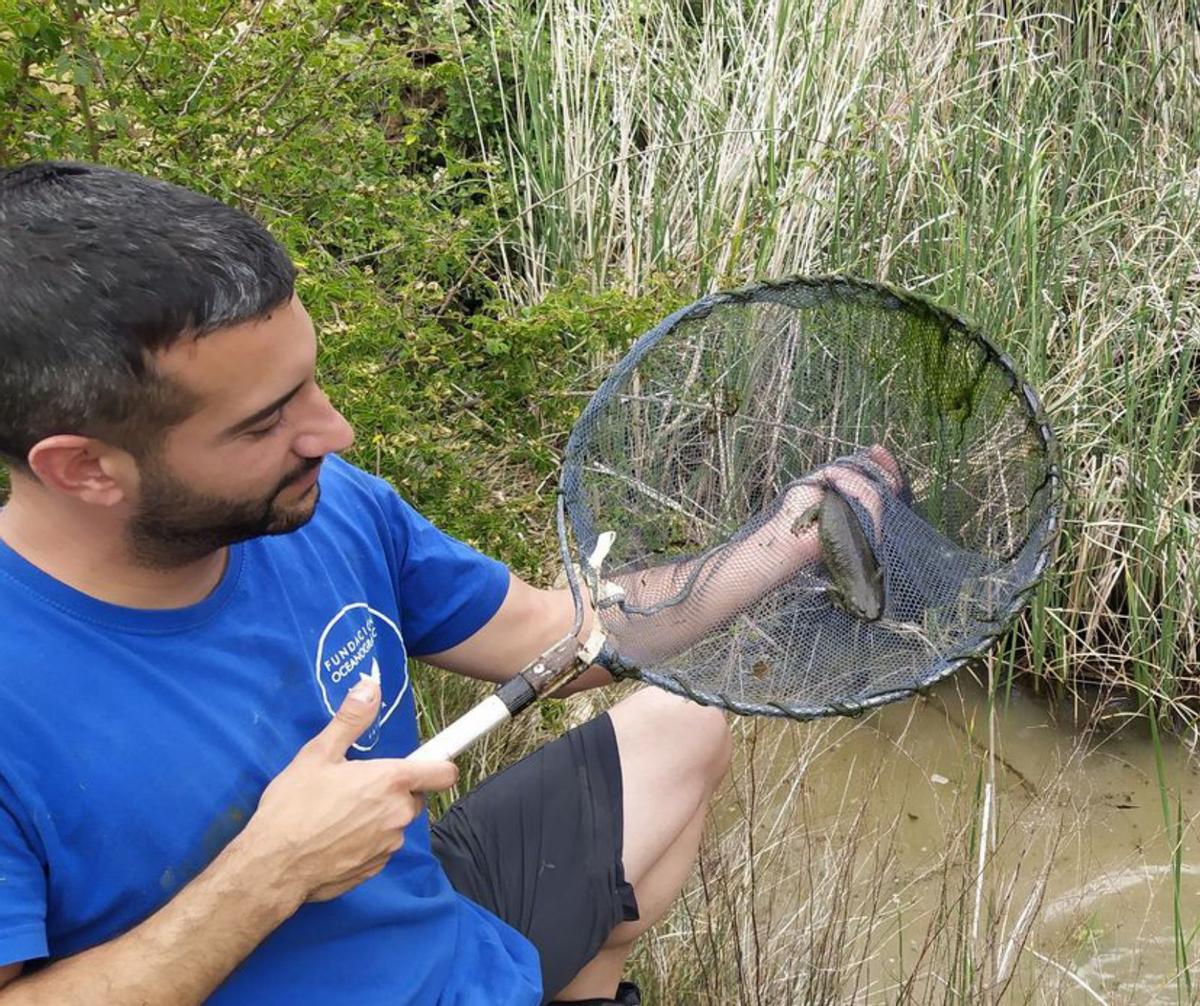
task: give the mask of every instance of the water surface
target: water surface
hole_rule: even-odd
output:
[[[1112,718],[1101,729],[1080,730],[1069,710],[1017,689],[989,704],[986,689],[962,673],[926,697],[888,707],[864,718],[805,725],[758,721],[741,749],[742,759],[730,799],[719,812],[722,826],[732,830],[752,801],[756,846],[767,858],[774,884],[759,876],[756,899],[782,941],[792,915],[836,914],[836,907],[813,908],[822,878],[843,870],[841,897],[850,898],[846,938],[864,962],[850,997],[857,1002],[895,1002],[898,984],[915,971],[925,992],[956,931],[969,935],[976,967],[1005,991],[1002,1002],[1176,1003],[1174,880],[1153,748],[1145,726]],[[1182,798],[1184,838],[1179,892],[1184,933],[1192,938],[1191,956],[1200,956],[1200,870],[1195,821],[1200,805],[1200,770],[1180,744],[1168,741],[1162,754],[1173,809]],[[744,759],[756,751],[753,787]],[[978,837],[986,831],[989,839],[981,855]]]

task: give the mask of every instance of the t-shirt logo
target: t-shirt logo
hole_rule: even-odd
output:
[[[346,605],[327,625],[318,642],[315,670],[317,680],[326,709],[332,717],[350,689],[363,676],[373,678],[380,687],[382,699],[376,722],[352,746],[359,751],[368,751],[377,743],[383,725],[400,704],[409,686],[406,648],[398,626],[386,615],[363,602]]]

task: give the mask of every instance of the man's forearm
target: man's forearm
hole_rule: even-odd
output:
[[[188,1006],[201,1003],[266,936],[286,920],[302,903],[302,894],[273,881],[273,866],[256,855],[250,843],[235,839],[212,864],[156,913],[120,937],[47,966],[0,989],[0,1006],[71,1006],[101,1003],[111,1006]]]

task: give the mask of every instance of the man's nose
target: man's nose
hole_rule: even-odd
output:
[[[327,454],[344,451],[352,445],[354,438],[353,429],[341,413],[325,397],[324,407],[308,429],[296,438],[293,448],[297,454],[303,457],[321,457]]]

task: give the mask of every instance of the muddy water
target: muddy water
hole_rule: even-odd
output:
[[[1153,747],[1143,727],[1080,731],[1066,709],[1055,712],[1045,698],[1014,691],[989,706],[986,689],[963,673],[924,698],[886,708],[866,718],[814,724],[754,724],[753,747],[744,744],[729,822],[753,799],[757,848],[787,849],[773,862],[772,875],[782,879],[769,894],[775,920],[786,920],[789,889],[812,923],[817,878],[842,870],[850,879],[828,899],[850,898],[845,942],[860,947],[853,1002],[893,1002],[900,983],[916,973],[915,988],[928,990],[946,979],[948,932],[968,933],[982,984],[1008,982],[1003,1002],[1177,1003],[1172,870]],[[1162,753],[1170,793],[1182,800],[1184,836],[1179,892],[1184,934],[1192,936],[1190,958],[1200,957],[1200,822],[1200,770],[1179,744],[1168,743]],[[748,783],[746,752],[753,750],[757,768],[753,791]],[[805,934],[796,932],[797,953],[804,953]],[[982,854],[972,836],[988,835]]]

